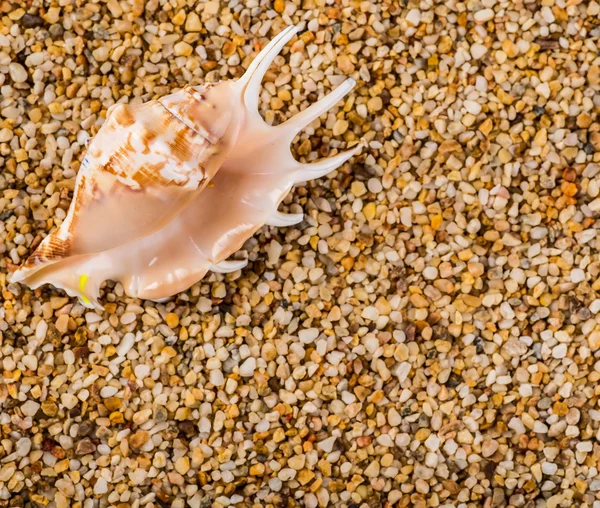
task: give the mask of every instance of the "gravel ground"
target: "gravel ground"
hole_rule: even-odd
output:
[[[431,2],[328,0],[218,0],[0,1],[0,353],[4,376],[0,384],[0,506],[97,507],[351,507],[600,506],[600,360],[600,50],[600,4],[581,0]],[[261,102],[266,121],[278,123],[320,98],[349,74],[359,83],[348,99],[305,130],[294,145],[297,158],[313,161],[362,138],[368,146],[349,163],[327,177],[294,190],[283,208],[308,214],[301,226],[264,229],[244,245],[251,263],[240,275],[212,275],[166,304],[127,299],[120,285],[108,282],[103,291],[104,314],[93,313],[48,286],[34,292],[8,282],[6,277],[66,215],[86,139],[95,134],[115,100],[146,101],[188,84],[239,77],[260,48],[287,24],[306,28],[284,51],[265,79]]]

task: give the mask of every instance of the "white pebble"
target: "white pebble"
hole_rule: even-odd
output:
[[[77,405],[78,401],[77,397],[72,394],[68,393],[65,393],[61,395],[61,402],[63,406],[68,409],[72,409]]]
[[[114,396],[118,391],[118,388],[111,386],[106,386],[101,389],[100,394],[102,397],[106,398]]]
[[[34,416],[40,408],[40,404],[34,401],[30,400],[26,401],[21,407],[21,410],[25,416]]]
[[[117,351],[117,355],[121,357],[125,357],[126,355],[133,346],[135,341],[135,337],[133,333],[126,333],[116,349]]]
[[[48,328],[48,324],[44,321],[42,320],[37,324],[35,332],[36,338],[41,341],[45,339]]]
[[[519,385],[519,394],[523,397],[531,397],[533,394],[533,390],[531,384],[527,383],[526,383]]]
[[[570,273],[571,278],[571,282],[576,283],[583,282],[585,279],[585,271],[579,268],[576,268],[571,270],[571,275]]]
[[[17,441],[16,446],[16,452],[19,457],[24,457],[28,455],[31,449],[32,445],[31,439],[27,438],[22,438]]]
[[[593,450],[593,445],[592,441],[581,441],[583,442],[579,442],[576,446],[577,451],[582,452],[589,452]]]
[[[481,112],[482,108],[482,107],[478,102],[470,100],[466,100],[463,104],[468,113],[475,115],[477,115]]]
[[[336,439],[336,437],[332,436],[320,442],[317,445],[319,449],[329,454],[332,450]]]
[[[440,445],[440,440],[437,435],[433,434],[430,434],[428,438],[425,440],[424,444],[430,451],[434,452],[438,450]]]
[[[435,280],[437,278],[438,274],[438,269],[430,266],[431,267],[426,267],[423,271],[423,275],[425,279],[431,280]]]
[[[523,423],[520,418],[516,417],[513,417],[508,424],[509,428],[515,431],[516,435],[521,435],[525,433],[526,429]]]
[[[493,19],[495,15],[494,11],[492,9],[486,8],[488,9],[484,9],[477,11],[474,15],[475,22],[482,23],[489,21]]]
[[[294,469],[290,468],[284,468],[279,471],[279,472],[277,476],[281,481],[288,481],[294,478],[296,478],[295,477],[297,473]]]
[[[73,365],[75,362],[75,356],[72,350],[68,349],[63,352],[63,360],[66,365]]]
[[[9,65],[9,74],[12,80],[16,83],[24,83],[27,79],[27,72],[25,68],[20,64],[16,62],[11,62]]]
[[[152,368],[148,365],[142,364],[138,364],[134,369],[134,373],[137,379],[142,379],[146,378],[149,374]]]
[[[400,210],[400,220],[403,226],[410,227],[412,226],[412,209],[409,207],[402,207]]]
[[[408,13],[406,17],[406,21],[412,25],[414,26],[418,26],[421,20],[421,12],[417,9],[411,9]]]
[[[483,45],[478,43],[474,43],[471,47],[470,49],[471,55],[475,60],[478,60],[482,58],[487,52],[487,48]]]
[[[270,427],[270,423],[266,419],[262,419],[255,427],[256,432],[264,432],[268,431]]]
[[[136,319],[136,314],[132,312],[125,312],[121,317],[120,319],[121,323],[125,325],[133,323]]]
[[[368,319],[372,321],[376,321],[379,316],[379,311],[373,306],[369,306],[364,309],[363,310],[361,315],[364,319]]]
[[[400,382],[403,382],[407,378],[412,366],[409,362],[402,362],[398,367],[396,371],[396,374]]]
[[[221,370],[215,369],[210,371],[209,379],[211,384],[215,386],[221,386],[224,384],[225,380],[224,381],[224,376]]]
[[[578,243],[579,244],[583,244],[588,242],[596,237],[596,230],[594,229],[587,229],[582,231],[575,234],[575,237]]]
[[[134,485],[138,485],[142,483],[146,478],[148,474],[145,470],[140,468],[136,468],[135,470],[129,473],[129,477],[130,479]]]
[[[300,340],[303,344],[308,344],[313,342],[319,335],[319,330],[316,328],[310,328],[308,329],[301,330],[298,332],[298,336]]]
[[[100,476],[93,488],[94,494],[98,495],[105,494],[108,490],[108,485],[105,479],[101,477]]]
[[[537,85],[535,89],[538,94],[546,99],[550,97],[550,88],[548,83],[539,83],[541,84]]]
[[[240,365],[239,370],[239,374],[243,377],[252,377],[256,369],[256,359],[252,357],[249,357]]]
[[[33,355],[25,355],[22,360],[22,361],[26,368],[33,371],[37,370],[38,362],[37,357]]]
[[[552,356],[555,358],[560,359],[565,358],[565,357],[567,353],[567,345],[565,344],[559,344],[553,348],[552,351]]]

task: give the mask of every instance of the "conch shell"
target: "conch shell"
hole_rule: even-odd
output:
[[[343,164],[358,150],[360,145],[330,158],[310,164],[298,163],[291,154],[290,144],[298,132],[333,106],[355,86],[349,78],[326,97],[279,126],[267,126],[258,112],[259,89],[263,76],[281,49],[299,30],[289,26],[264,48],[241,79],[194,87],[189,87],[158,100],[135,106],[120,104],[111,109],[103,126],[90,144],[78,175],[74,197],[65,221],[47,237],[10,279],[34,288],[49,283],[80,299],[84,306],[101,308],[98,298],[100,286],[105,279],[120,281],[128,295],[145,299],[162,300],[187,289],[198,281],[209,271],[225,273],[242,269],[247,261],[225,261],[263,225],[286,226],[301,222],[302,214],[284,215],[276,210],[294,184],[323,176]]]

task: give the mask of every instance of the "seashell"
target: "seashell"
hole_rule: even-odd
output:
[[[91,143],[78,175],[74,198],[65,221],[47,237],[12,277],[12,282],[21,282],[33,288],[49,283],[80,299],[84,306],[101,308],[98,298],[100,286],[105,280],[120,281],[129,296],[155,300],[165,299],[187,289],[204,277],[208,271],[227,273],[244,268],[246,261],[227,261],[262,225],[287,226],[301,222],[303,214],[282,214],[276,210],[294,184],[323,176],[340,166],[357,152],[361,145],[329,158],[309,164],[300,163],[293,158],[290,145],[296,134],[342,99],[356,84],[348,78],[331,93],[281,125],[268,126],[258,112],[259,91],[263,76],[281,49],[299,30],[289,26],[264,48],[240,80],[186,88],[161,99],[141,105],[118,105],[110,110],[105,123]]]

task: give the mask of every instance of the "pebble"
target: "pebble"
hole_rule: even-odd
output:
[[[494,10],[487,8],[486,9],[482,9],[475,12],[474,17],[475,21],[479,23],[482,23],[493,20],[495,16]]]
[[[297,474],[295,470],[290,468],[284,468],[279,471],[277,475],[278,479],[282,481],[282,482],[291,480],[291,479],[295,478],[296,474]]]
[[[485,440],[482,445],[482,447],[481,452],[483,457],[491,457],[497,451],[499,447],[499,443],[497,441],[493,440]]]
[[[555,346],[552,351],[552,356],[555,358],[561,359],[566,357],[567,351],[567,345],[565,344],[560,344],[556,346]]]
[[[101,478],[98,478],[94,487],[93,491],[95,495],[100,495],[104,494],[109,491],[108,490],[108,486],[107,482],[104,478],[100,477]]]
[[[72,409],[78,404],[78,400],[77,397],[72,394],[68,393],[63,393],[60,398],[61,402],[64,407],[68,409]]]
[[[470,113],[474,115],[478,115],[481,112],[482,108],[480,104],[478,102],[474,101],[465,101],[464,105],[466,110]]]
[[[133,346],[135,341],[135,336],[131,333],[126,333],[123,337],[118,345],[116,349],[117,354],[122,357],[126,356]]]
[[[25,416],[33,417],[36,414],[40,407],[40,403],[30,400],[26,401],[21,407],[21,410]]]
[[[122,324],[127,325],[133,323],[136,319],[136,314],[132,312],[126,312],[121,316],[120,320]]]
[[[10,77],[14,82],[18,84],[27,81],[28,75],[26,69],[20,64],[16,62],[12,62],[8,65],[8,69]]]
[[[178,473],[182,475],[185,475],[190,469],[190,461],[188,457],[185,456],[178,459],[175,464],[175,468]]]
[[[202,29],[202,24],[198,15],[194,12],[190,12],[186,17],[185,28],[186,32],[200,32]]]
[[[406,21],[412,25],[417,27],[420,23],[421,19],[421,12],[417,9],[411,9],[408,13],[406,17]]]
[[[105,398],[111,397],[115,395],[118,391],[118,388],[111,386],[106,386],[100,391],[100,395]]]
[[[402,382],[407,379],[408,376],[412,367],[412,365],[408,362],[402,362],[398,367],[396,373],[397,376],[399,381]]]
[[[548,83],[540,83],[535,89],[538,94],[543,97],[547,99],[550,97],[550,89]]]
[[[146,479],[148,475],[148,472],[143,469],[139,468],[138,468],[128,474],[129,478],[134,485],[139,485],[143,483]]]
[[[26,457],[29,453],[32,447],[32,443],[30,439],[28,438],[22,438],[17,441],[16,446],[16,452],[19,457]]]
[[[239,371],[240,375],[244,377],[249,377],[253,376],[256,369],[256,358],[250,357],[245,360],[240,366]]]
[[[140,364],[135,367],[134,371],[135,377],[141,380],[142,380],[148,376],[150,374],[151,368],[149,365],[144,364]]]
[[[424,443],[427,448],[431,451],[434,452],[438,450],[440,446],[441,441],[440,440],[435,434],[430,434],[430,436],[426,439]]]
[[[319,336],[319,332],[318,329],[314,328],[310,328],[310,329],[301,330],[298,332],[298,336],[300,340],[303,344],[309,344],[315,341],[315,339]]]
[[[471,56],[476,60],[478,60],[485,56],[488,50],[487,49],[484,45],[478,43],[474,43],[476,44],[471,45],[470,50]]]
[[[332,436],[333,437],[329,437],[322,441],[318,443],[318,448],[327,453],[329,453],[333,450],[333,446],[336,440],[336,438]]]

